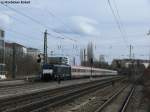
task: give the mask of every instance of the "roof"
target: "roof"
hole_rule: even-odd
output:
[[[87,67],[79,66],[72,66],[72,69],[82,69],[91,70],[91,67]],[[92,68],[92,70],[102,71],[106,71],[115,72],[117,71],[106,69],[96,68]]]
[[[120,61],[127,62],[136,61],[145,62],[149,62],[149,60],[139,59],[115,59],[112,61]]]
[[[12,43],[5,42],[5,47],[9,48],[12,47]]]
[[[29,50],[39,51],[40,50],[36,48],[32,48],[30,47],[26,49]]]
[[[20,44],[16,43],[5,42],[5,47],[10,48],[14,47],[13,46],[14,43],[16,47],[26,47]]]

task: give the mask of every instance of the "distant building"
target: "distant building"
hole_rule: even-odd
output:
[[[13,48],[12,43],[5,42],[5,52],[6,56],[12,56]]]
[[[105,63],[105,56],[104,55],[100,55],[99,58],[99,62],[101,63]]]
[[[12,56],[13,52],[14,50],[15,52],[17,57],[20,56],[25,56],[27,53],[27,48],[24,46],[20,44],[16,43],[5,42],[5,50],[6,54],[5,52],[6,56]]]
[[[16,54],[19,56],[25,56],[27,53],[27,48],[24,46],[20,44],[16,43],[12,43],[16,51]]]
[[[27,48],[27,54],[33,57],[33,58],[37,58],[37,56],[41,53],[39,49],[33,48]]]
[[[139,64],[137,63],[141,64],[145,64],[143,65],[147,68],[149,64],[149,60],[139,59],[114,59],[112,63],[113,68],[120,67],[118,66],[123,67],[129,67],[130,64],[134,63]]]
[[[0,63],[3,64],[5,60],[4,61],[5,48],[4,35],[4,31],[0,29]]]
[[[5,55],[7,58],[11,58],[12,60],[13,54],[14,52],[15,54],[16,59],[18,57],[32,56],[34,59],[37,59],[38,55],[42,53],[39,52],[41,51],[35,48],[28,48],[23,45],[19,44],[19,43],[5,42]]]
[[[91,64],[91,60],[95,59],[94,58],[94,54],[93,43],[91,41],[89,44],[88,42],[87,51],[87,59],[90,64]]]
[[[0,29],[0,79],[4,79],[5,78],[5,74],[4,70],[5,66],[5,42],[4,38],[5,32],[4,31]]]
[[[69,58],[67,57],[48,57],[48,63],[51,64],[69,64]]]

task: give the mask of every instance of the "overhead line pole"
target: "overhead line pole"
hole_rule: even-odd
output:
[[[149,50],[149,67],[150,65],[150,48]],[[150,36],[150,29],[147,34],[147,36]]]
[[[15,79],[16,77],[16,68],[17,70],[16,66],[17,68],[16,63],[16,46],[14,42],[12,48],[13,48],[12,59],[12,78]]]
[[[131,60],[132,55],[131,57],[132,53],[132,46],[130,44],[130,50],[129,57]]]
[[[44,35],[44,64],[47,64],[47,34],[48,36],[47,30],[45,30]]]

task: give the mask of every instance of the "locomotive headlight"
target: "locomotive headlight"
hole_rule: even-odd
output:
[[[51,69],[43,69],[43,74],[52,74],[53,72],[53,70]]]

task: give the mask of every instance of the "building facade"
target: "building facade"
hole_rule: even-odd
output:
[[[48,63],[51,64],[64,64],[69,65],[69,58],[67,57],[48,57]]]
[[[128,68],[131,64],[136,63],[134,64],[140,63],[138,64],[143,64],[145,67],[146,69],[149,65],[149,60],[139,59],[114,59],[112,63],[112,66],[113,68],[117,68],[119,66],[120,67],[124,67]]]
[[[16,56],[17,57],[21,56],[21,57],[26,55],[27,53],[27,48],[20,44],[16,43],[5,42],[5,52],[6,56],[12,56],[14,51]]]
[[[6,78],[5,77],[5,71],[4,73],[5,69],[4,70],[5,67],[5,43],[4,38],[5,32],[4,31],[0,29],[0,79]]]
[[[27,48],[27,55],[32,56],[35,60],[37,58],[40,53],[41,53],[39,49],[33,48]]]

